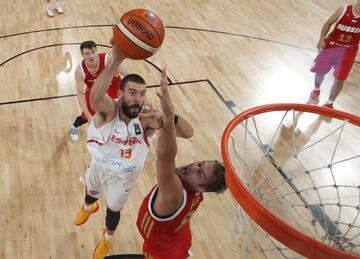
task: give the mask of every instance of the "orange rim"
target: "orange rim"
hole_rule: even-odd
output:
[[[222,138],[221,144],[222,156],[225,164],[226,170],[225,178],[229,189],[236,200],[251,218],[269,234],[289,248],[306,257],[311,258],[360,258],[360,257],[340,250],[323,243],[311,237],[306,235],[283,221],[264,206],[247,190],[238,176],[230,160],[228,149],[228,142],[231,131],[239,124],[251,116],[263,113],[278,111],[287,111],[292,110],[317,114],[334,118],[341,120],[347,120],[352,124],[360,126],[360,117],[344,112],[322,107],[303,104],[294,104],[287,103],[283,104],[271,104],[254,107],[241,113],[231,120],[225,129]]]

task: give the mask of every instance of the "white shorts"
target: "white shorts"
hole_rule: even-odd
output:
[[[118,172],[104,168],[101,164],[92,159],[92,160],[87,170],[84,178],[87,194],[95,198],[99,198],[104,192],[107,199],[107,207],[111,210],[116,212],[121,210],[124,206],[130,194],[135,186],[138,173],[132,173],[128,175],[120,175]]]

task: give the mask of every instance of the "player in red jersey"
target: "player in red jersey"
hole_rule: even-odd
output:
[[[356,55],[358,50],[360,38],[360,0],[358,0],[356,5],[349,5],[339,9],[327,20],[322,29],[320,39],[317,46],[319,53],[315,60],[315,63],[311,71],[315,73],[315,88],[311,93],[310,98],[310,102],[314,104],[319,104],[320,86],[325,76],[333,66],[335,68],[334,75],[335,79],[328,101],[323,105],[324,107],[333,108],[333,103],[343,87],[344,83],[348,76],[355,61]],[[328,34],[330,29],[333,24],[335,25],[332,31]]]
[[[157,150],[157,184],[144,199],[138,213],[137,224],[138,229],[144,240],[143,247],[143,252],[146,259],[186,259],[189,255],[188,251],[191,245],[190,218],[196,210],[203,199],[202,192],[223,192],[226,188],[224,173],[225,169],[223,165],[217,161],[201,161],[177,168],[175,166],[175,159],[177,151],[177,147],[175,135],[175,125],[177,122],[177,118],[174,112],[174,108],[169,95],[166,77],[166,70],[164,69],[162,74],[161,85],[161,93],[157,93],[160,98],[163,115],[163,126],[158,135]]]
[[[91,121],[95,111],[91,108],[90,101],[90,91],[96,78],[109,62],[111,58],[111,54],[103,53],[97,53],[97,44],[93,41],[85,41],[80,45],[80,49],[83,59],[76,69],[75,73],[77,96],[79,104],[82,110],[82,114],[76,118],[70,129],[70,137],[76,143],[79,139],[79,134],[78,127],[86,123]],[[118,98],[121,79],[120,74],[115,74],[107,92],[111,98],[115,99]],[[122,64],[119,69],[119,72],[124,76],[129,74],[125,66]]]

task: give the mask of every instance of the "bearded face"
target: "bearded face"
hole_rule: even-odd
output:
[[[132,119],[136,118],[142,109],[143,105],[141,105],[137,103],[130,105],[124,100],[123,100],[121,104],[122,106],[122,110],[127,117]]]
[[[127,117],[132,119],[138,117],[138,115],[141,111],[143,107],[145,100],[146,88],[145,84],[130,81],[126,83],[125,90],[123,91],[122,96],[121,107],[123,112]]]

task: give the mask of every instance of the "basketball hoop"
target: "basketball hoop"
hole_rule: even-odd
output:
[[[226,179],[229,189],[239,205],[235,210],[236,226],[233,231],[235,245],[246,257],[254,253],[266,255],[289,257],[328,258],[360,258],[360,177],[358,173],[360,162],[360,117],[347,113],[327,108],[302,104],[271,104],[252,108],[243,112],[235,117],[224,130],[221,147],[223,159],[227,170]],[[258,233],[271,241],[259,241]],[[307,130],[301,130],[301,126],[308,124]]]

